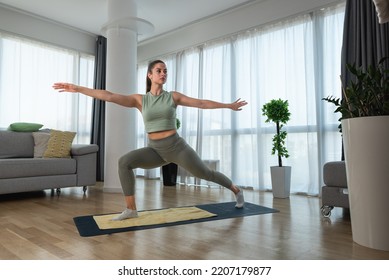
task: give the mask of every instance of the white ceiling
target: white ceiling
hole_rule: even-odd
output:
[[[265,0],[136,0],[138,9],[137,16],[154,24],[154,30],[151,34],[139,35],[139,41],[145,40],[177,29],[184,26],[218,15],[247,4]],[[0,4],[20,10],[29,14],[41,17],[80,29],[95,34],[101,34],[101,28],[108,20],[107,8],[108,6],[108,0],[24,0],[0,0]]]

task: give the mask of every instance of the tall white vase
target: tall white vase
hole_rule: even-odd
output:
[[[367,117],[347,119],[342,121],[342,126],[346,165],[347,179],[349,192],[350,212],[353,239],[356,243],[370,248],[389,251],[389,116],[382,116],[378,117]]]
[[[291,169],[291,166],[281,166],[283,167],[275,166],[271,166],[271,176],[272,188],[273,196],[276,198],[288,198],[290,195]]]

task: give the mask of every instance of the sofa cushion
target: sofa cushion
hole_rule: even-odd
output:
[[[75,159],[71,159],[63,158],[59,159],[53,158],[48,159],[34,158],[29,158],[23,159],[19,158],[15,159],[6,159],[0,160],[0,179],[10,178],[29,177],[56,175],[75,174],[77,165]]]
[[[76,133],[74,132],[63,131],[51,130],[50,134],[50,138],[47,145],[47,148],[43,155],[44,158],[70,158],[71,156],[70,152],[73,140],[75,137]]]
[[[9,128],[11,131],[20,132],[32,132],[37,131],[44,126],[42,124],[34,123],[18,122],[16,123],[12,123],[9,127]]]
[[[32,133],[34,140],[35,145],[34,148],[34,157],[37,158],[42,158],[47,148],[48,142],[50,138],[50,133],[44,132],[34,132]]]
[[[34,154],[34,140],[32,136],[32,133],[28,132],[0,131],[0,159],[11,158],[32,158]]]

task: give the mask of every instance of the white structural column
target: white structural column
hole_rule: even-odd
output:
[[[107,67],[106,86],[107,90],[117,93],[128,94],[137,93],[137,35],[141,33],[150,32],[153,30],[153,25],[141,19],[137,18],[137,9],[135,0],[108,0],[108,23],[103,26],[102,32],[107,39]],[[127,108],[107,102],[106,107],[105,174],[104,191],[109,192],[121,192],[122,190],[118,175],[118,159],[126,153],[136,148],[137,120],[137,110],[133,108]]]

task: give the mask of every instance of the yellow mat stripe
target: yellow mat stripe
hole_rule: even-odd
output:
[[[139,226],[144,226],[161,224],[177,222],[190,220],[207,218],[217,216],[217,215],[204,210],[200,209],[196,207],[181,207],[177,208],[173,208],[157,210],[148,211],[144,211],[138,212],[139,217],[120,221],[111,221],[112,218],[119,214],[114,214],[93,216],[94,219],[98,226],[101,230],[106,229],[112,229],[132,227]]]

